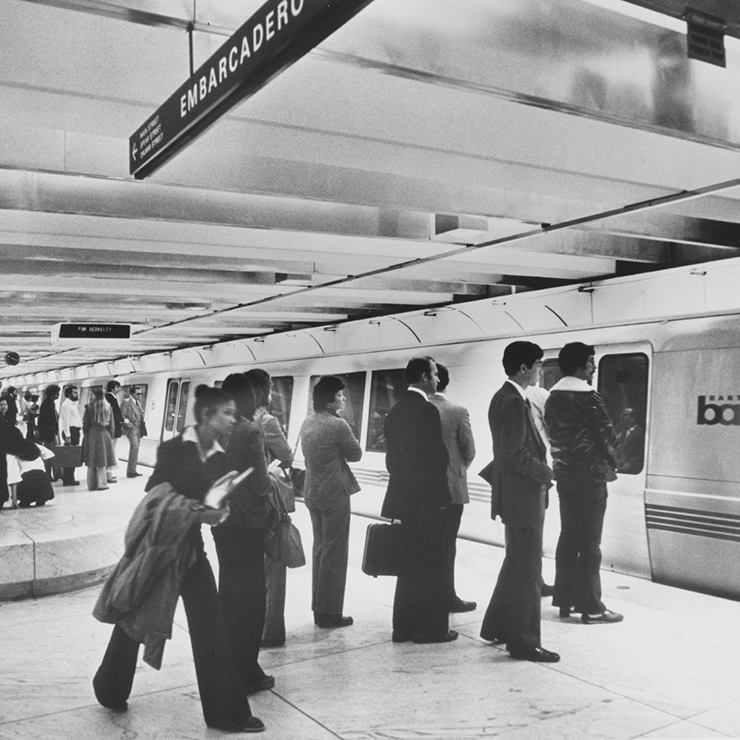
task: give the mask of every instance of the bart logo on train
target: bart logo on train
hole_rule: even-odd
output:
[[[709,396],[710,403],[707,403],[707,396],[698,396],[697,425],[714,425],[719,424],[727,426],[731,425],[740,426],[740,395],[729,395]],[[738,403],[711,403],[714,401],[732,401],[737,399]]]

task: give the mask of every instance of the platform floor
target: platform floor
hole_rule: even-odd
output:
[[[252,697],[253,712],[264,721],[271,740],[453,740],[459,738],[701,738],[740,737],[740,603],[695,594],[612,573],[603,573],[606,604],[627,617],[618,625],[584,625],[575,620],[560,621],[554,608],[543,607],[543,645],[562,654],[559,665],[542,665],[512,660],[502,648],[485,644],[477,634],[503,556],[500,549],[461,540],[458,557],[458,591],[463,598],[478,600],[479,610],[450,618],[461,638],[444,646],[391,643],[391,608],[395,578],[367,578],[359,568],[367,520],[356,516],[353,521],[346,612],[357,620],[351,628],[321,631],[312,624],[310,608],[310,566],[289,572],[286,646],[264,651],[262,666],[277,679],[275,689]],[[116,715],[97,705],[89,684],[107,643],[110,627],[96,622],[90,614],[100,586],[71,593],[0,603],[0,740],[34,739],[127,740],[214,738],[222,734],[206,728],[201,715],[184,614],[179,608],[173,638],[166,648],[163,669],[158,672],[140,662],[128,712]],[[115,497],[119,521],[141,496],[144,478],[124,482],[117,492],[60,491],[48,510],[1,513],[0,541],[16,520],[18,530],[37,513],[58,521],[86,510],[91,521],[107,510],[105,494]],[[301,505],[294,518],[310,551],[310,522]],[[545,561],[546,576],[552,578],[552,561]]]

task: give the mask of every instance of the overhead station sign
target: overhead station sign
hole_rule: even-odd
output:
[[[52,326],[51,339],[52,345],[69,345],[96,344],[106,340],[129,340],[131,336],[131,324],[77,323],[59,323]]]
[[[259,90],[271,79],[302,57],[369,4],[373,0],[269,0],[138,129],[129,140],[130,173],[138,180],[147,177],[190,143],[235,105]]]

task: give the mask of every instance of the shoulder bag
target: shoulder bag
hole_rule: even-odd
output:
[[[301,567],[306,564],[306,560],[299,531],[293,523],[289,514],[279,494],[276,492],[268,497],[277,514],[277,521],[273,528],[267,531],[265,542],[265,551],[269,558],[281,562],[289,568]]]

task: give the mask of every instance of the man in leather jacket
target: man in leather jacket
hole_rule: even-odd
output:
[[[616,457],[616,434],[602,399],[590,384],[595,371],[595,348],[577,341],[564,346],[559,353],[559,364],[564,377],[552,387],[545,409],[545,422],[551,443],[554,475],[560,502],[561,531],[556,552],[556,574],[554,588],[553,605],[560,607],[560,618],[568,618],[573,611],[581,613],[581,621],[588,624],[620,622],[624,617],[607,609],[601,600],[600,566],[602,557],[600,547],[607,500],[607,481],[615,479]]]

